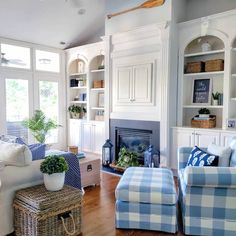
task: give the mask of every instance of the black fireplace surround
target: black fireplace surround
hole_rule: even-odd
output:
[[[154,146],[158,151],[160,148],[160,122],[152,121],[125,120],[123,119],[110,119],[110,138],[112,142],[113,146],[111,161],[115,161],[118,159],[118,155],[120,148],[125,147],[130,150],[138,153],[140,162],[143,162],[143,153],[150,144]]]

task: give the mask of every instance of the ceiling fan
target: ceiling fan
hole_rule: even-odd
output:
[[[5,58],[5,53],[1,53],[1,64],[6,64],[4,65],[12,64],[20,66],[24,66],[26,65],[22,60],[18,59],[9,59]]]

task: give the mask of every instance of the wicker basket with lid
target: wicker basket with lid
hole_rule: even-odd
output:
[[[53,192],[47,191],[43,185],[38,185],[33,187],[28,188],[17,191],[16,194],[13,206],[14,208],[14,220],[15,234],[18,236],[56,236],[79,235],[81,232],[81,213],[82,191],[75,188],[69,186],[65,186],[61,191]]]

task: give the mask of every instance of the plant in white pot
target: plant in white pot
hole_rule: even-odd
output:
[[[206,108],[201,108],[200,110],[199,108],[198,114],[199,112],[199,117],[204,118],[209,118],[210,116],[210,110]]]
[[[212,93],[213,103],[213,104],[211,105],[216,106],[219,104],[220,93],[218,92],[214,93]]]
[[[72,119],[79,119],[81,117],[82,109],[80,106],[77,106],[73,104],[74,105],[69,106],[68,110],[70,113]]]
[[[44,174],[44,184],[47,190],[50,191],[58,191],[62,189],[64,185],[65,177],[65,172],[68,171],[69,168],[67,163],[64,158],[65,157],[59,156],[49,156],[41,163],[40,167],[40,171]]]

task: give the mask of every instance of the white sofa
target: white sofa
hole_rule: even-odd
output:
[[[39,184],[43,183],[43,176],[40,170],[40,164],[42,160],[34,161],[29,165],[23,167],[11,166],[6,166],[0,169],[0,236],[3,236],[11,233],[14,231],[13,224],[13,206],[12,208],[13,200],[15,195],[15,191],[20,189]]]

